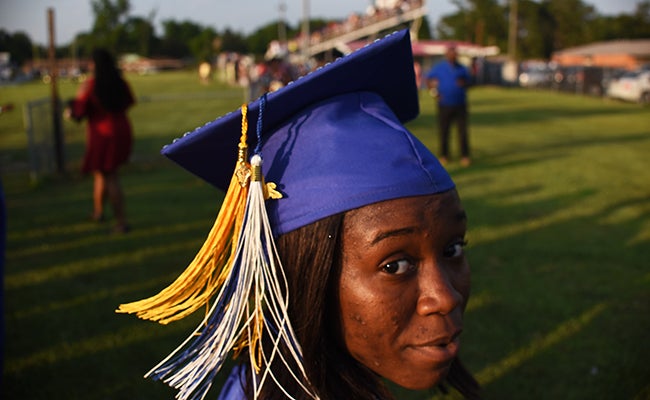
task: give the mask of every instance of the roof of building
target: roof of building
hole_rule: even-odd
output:
[[[650,39],[626,39],[624,40],[616,40],[590,43],[586,45],[569,48],[555,52],[556,55],[582,55],[605,54],[628,54],[636,56],[650,56]]]
[[[500,50],[497,46],[482,46],[470,42],[450,40],[418,40],[412,42],[412,51],[414,56],[429,56],[444,55],[448,46],[453,46],[457,48],[459,55],[473,57],[482,57],[498,55]],[[349,51],[354,51],[368,44],[370,40],[361,40],[348,43],[346,45]]]

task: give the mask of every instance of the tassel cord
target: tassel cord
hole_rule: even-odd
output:
[[[241,187],[236,177],[233,176],[220,211],[206,241],[186,270],[171,284],[156,295],[149,298],[134,302],[120,305],[117,312],[124,313],[135,313],[139,318],[151,320],[164,324],[183,318],[205,305],[218,289],[224,280],[235,254],[235,245],[233,237],[238,237],[244,212],[244,199],[247,194],[247,189]]]
[[[154,296],[138,301],[120,305],[117,312],[124,313],[135,313],[138,317],[155,321],[164,324],[181,319],[207,304],[223,283],[233,263],[244,214],[248,188],[248,179],[251,170],[247,164],[247,141],[248,123],[247,116],[248,106],[244,103],[241,108],[242,118],[240,141],[238,145],[238,159],[231,180],[215,222],[200,250],[186,269],[174,282]]]
[[[302,382],[294,372],[294,366],[298,367],[302,376],[306,376],[302,362],[302,352],[298,344],[288,316],[288,310],[289,294],[286,290],[288,283],[275,246],[268,216],[265,211],[263,188],[264,183],[253,181],[249,190],[249,208],[246,221],[255,221],[255,226],[251,226],[253,232],[257,232],[260,242],[254,262],[260,264],[254,268],[260,270],[262,280],[255,287],[255,301],[256,307],[263,307],[265,317],[269,319],[269,323],[264,324],[266,332],[273,338],[273,342],[270,354],[262,351],[265,368],[260,378],[260,388],[269,375],[290,399],[291,397],[279,384],[270,367],[276,356],[280,357],[281,361],[287,368],[296,382],[313,398],[317,398]],[[279,342],[285,343],[295,363],[292,367],[279,349]],[[250,351],[251,365],[255,362],[253,351]],[[258,161],[253,159],[252,164],[254,169]],[[278,327],[277,331],[272,331],[273,326]],[[255,394],[260,390],[256,388]]]
[[[177,398],[182,399],[202,399],[206,394],[212,380],[225,361],[230,350],[236,343],[237,339],[241,332],[236,327],[240,325],[243,318],[248,296],[252,285],[252,273],[246,268],[241,268],[241,263],[237,262],[230,276],[225,283],[210,311],[209,315],[181,345],[149,372],[145,376],[160,380],[179,390]]]

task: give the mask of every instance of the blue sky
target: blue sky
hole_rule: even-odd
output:
[[[247,34],[262,26],[279,18],[279,4],[284,3],[286,7],[285,19],[294,26],[298,24],[303,15],[303,5],[308,4],[310,17],[344,18],[352,12],[363,12],[372,0],[135,0],[131,0],[131,15],[146,17],[155,11],[154,24],[159,24],[162,20],[173,19],[177,21],[188,20],[207,26],[212,26],[220,32],[228,26],[233,30]],[[10,32],[25,31],[34,42],[47,44],[47,8],[52,7],[55,11],[56,35],[57,45],[69,43],[77,33],[89,31],[94,20],[89,0],[0,0],[0,28]],[[582,0],[586,3],[594,5],[599,12],[606,14],[614,14],[633,11],[639,1],[633,0]],[[441,16],[457,9],[450,0],[430,0],[426,3],[430,23],[435,24]]]

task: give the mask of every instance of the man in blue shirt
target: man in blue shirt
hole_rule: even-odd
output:
[[[451,124],[455,121],[458,128],[461,156],[461,166],[467,166],[471,165],[467,124],[468,116],[466,89],[471,84],[471,76],[468,70],[457,61],[457,54],[455,46],[449,46],[446,51],[446,60],[439,62],[426,75],[428,88],[437,101],[438,107],[438,116],[440,139],[440,161],[445,165],[449,158],[449,138]]]

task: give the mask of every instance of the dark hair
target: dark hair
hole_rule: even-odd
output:
[[[132,97],[129,89],[118,68],[112,55],[106,50],[102,48],[95,48],[92,53],[92,57],[95,67],[95,73],[94,71],[95,81],[94,92],[103,107],[108,110],[114,112],[124,111],[132,103]]]
[[[352,357],[345,348],[340,327],[338,284],[341,271],[341,240],[344,212],[320,220],[279,237],[277,241],[278,252],[288,279],[289,301],[289,315],[303,354],[303,363],[310,382],[301,382],[324,400],[352,399],[365,400],[387,400],[393,398],[378,375]],[[458,360],[453,363],[446,381],[468,399],[479,399],[479,385]],[[282,362],[276,362],[272,367],[275,376],[283,387],[296,399],[312,399],[299,386]],[[287,398],[270,378],[262,389],[262,399],[266,400]],[[248,367],[247,382],[252,381]],[[265,336],[267,346],[269,337]],[[443,385],[440,390],[446,391]]]

